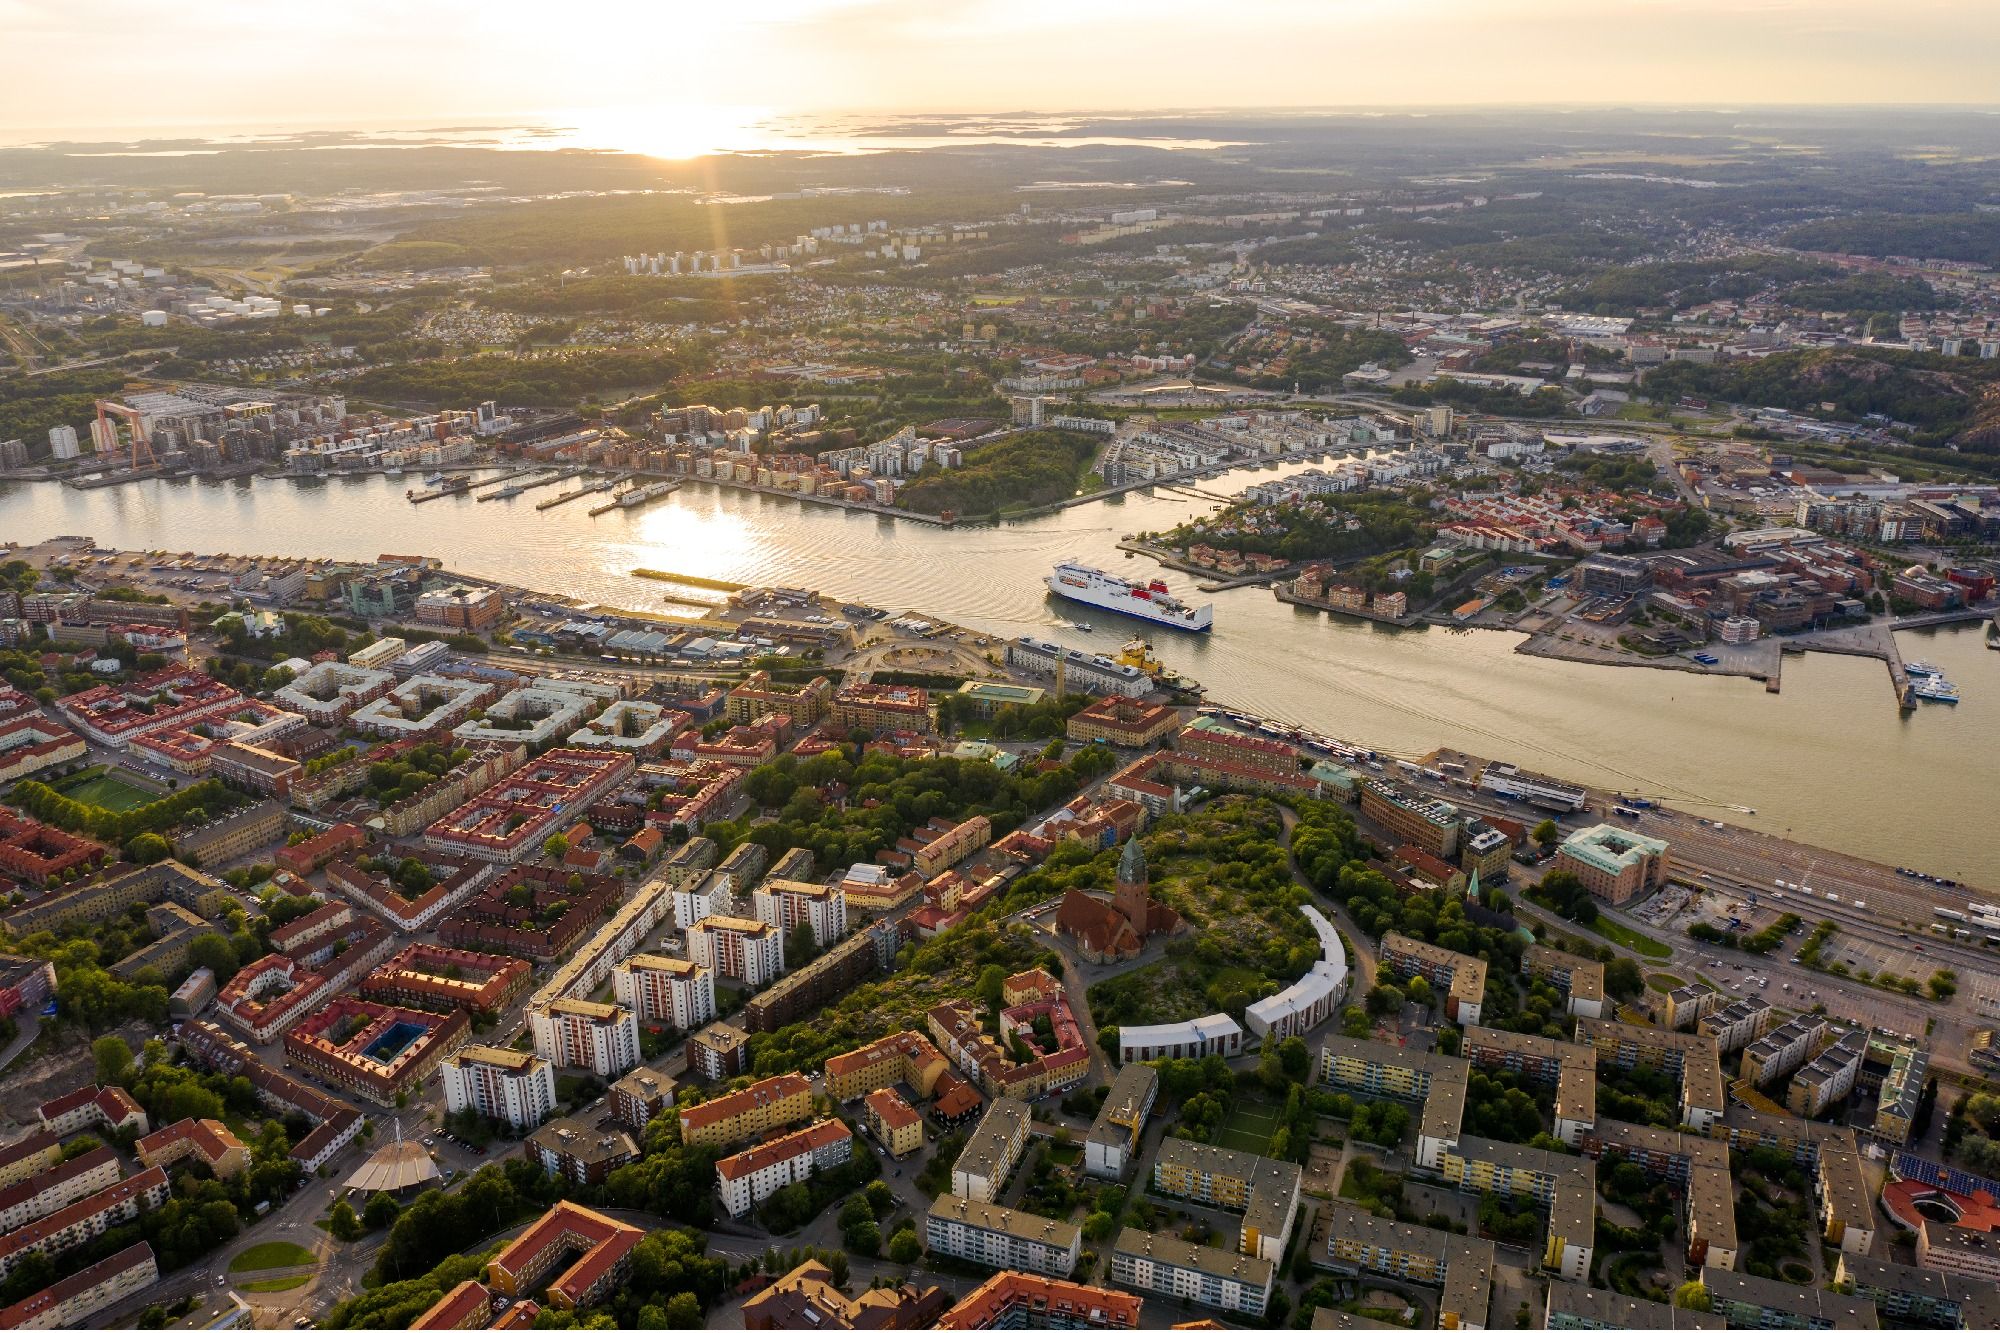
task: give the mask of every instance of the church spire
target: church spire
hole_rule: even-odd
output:
[[[1120,858],[1117,875],[1118,883],[1145,885],[1148,877],[1147,866],[1139,837],[1135,834],[1127,840]]]

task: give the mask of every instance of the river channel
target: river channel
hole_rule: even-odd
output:
[[[1787,657],[1780,695],[1753,681],[1557,662],[1513,653],[1518,635],[1487,630],[1391,629],[1288,606],[1254,586],[1216,594],[1212,635],[1152,634],[1161,660],[1206,685],[1211,698],[1401,754],[1445,745],[1636,793],[1880,860],[2000,889],[2000,653],[1986,651],[1984,627],[1904,635],[1904,655],[1936,662],[1959,687],[1964,702],[1898,714],[1881,662],[1816,654]],[[533,505],[564,486],[482,504],[464,496],[413,506],[403,497],[417,476],[146,482],[81,492],[50,484],[0,483],[0,538],[29,543],[60,534],[84,534],[109,547],[369,559],[386,552],[435,555],[454,569],[623,607],[671,613],[680,590],[630,576],[639,566],[742,582],[799,584],[893,609],[926,612],[1000,635],[1038,634],[1097,651],[1112,651],[1129,633],[1129,621],[1047,599],[1042,576],[1070,556],[1133,576],[1158,570],[1115,549],[1121,535],[1165,528],[1216,505],[1178,492],[1138,492],[1013,525],[948,530],[692,482],[664,501],[590,518],[583,500],[538,513]],[[1228,495],[1279,470],[1245,470],[1197,483],[1203,492]],[[1177,594],[1199,602],[1190,575],[1166,573]]]

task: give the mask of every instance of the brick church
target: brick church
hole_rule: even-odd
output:
[[[1114,890],[1108,901],[1076,889],[1066,892],[1056,915],[1056,928],[1075,942],[1080,953],[1090,962],[1101,963],[1126,960],[1137,956],[1148,937],[1177,934],[1186,927],[1178,912],[1150,899],[1147,865],[1137,835],[1127,840],[1120,857]]]

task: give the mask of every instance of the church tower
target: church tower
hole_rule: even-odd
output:
[[[1130,925],[1141,940],[1147,936],[1150,907],[1147,865],[1136,833],[1126,842],[1119,862],[1112,905]]]

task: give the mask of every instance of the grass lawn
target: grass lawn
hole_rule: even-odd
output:
[[[105,772],[68,787],[61,788],[62,794],[83,804],[99,806],[114,812],[124,812],[157,799],[157,793],[123,780],[113,772]]]
[[[1679,977],[1666,973],[1654,973],[1648,975],[1646,979],[1647,986],[1655,990],[1665,993],[1678,989],[1686,983]]]
[[[309,1275],[295,1275],[287,1277],[246,1282],[237,1284],[240,1290],[252,1293],[273,1293],[291,1290],[301,1286],[311,1280]]]
[[[1218,1146],[1263,1155],[1267,1150],[1280,1122],[1279,1112],[1266,1104],[1254,1101],[1240,1101],[1213,1140]]]
[[[302,1266],[317,1263],[317,1256],[310,1250],[291,1241],[269,1241],[252,1246],[236,1256],[229,1265],[229,1271],[233,1273]]]
[[[1642,956],[1657,959],[1664,959],[1672,956],[1672,950],[1665,944],[1606,918],[1601,917],[1584,928],[1613,943],[1625,947]]]

